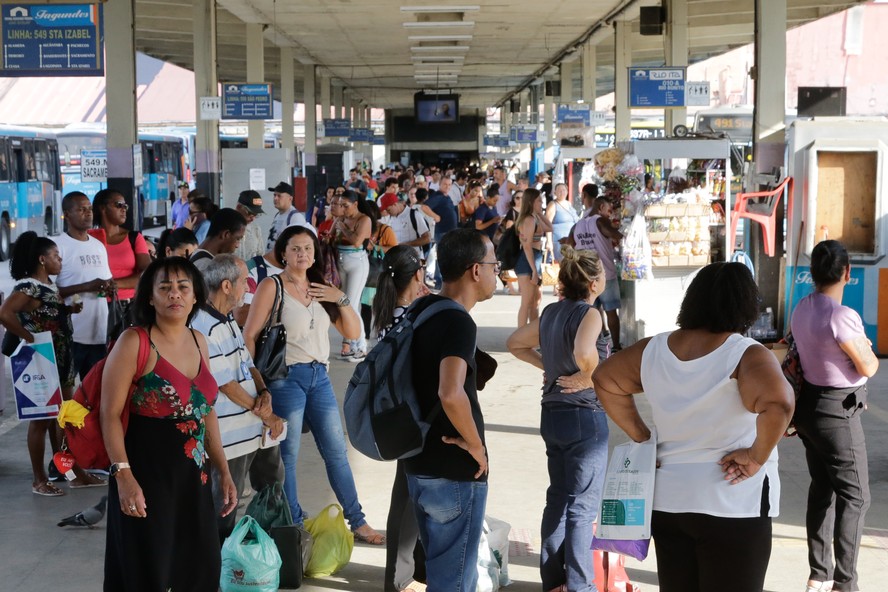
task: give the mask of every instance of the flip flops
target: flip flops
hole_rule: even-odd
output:
[[[64,496],[66,493],[48,481],[32,486],[32,492],[36,495],[48,497],[55,497]]]
[[[73,481],[69,482],[69,489],[78,489],[107,486],[108,483],[107,480],[100,479],[96,482],[92,483],[84,483],[80,484]]]

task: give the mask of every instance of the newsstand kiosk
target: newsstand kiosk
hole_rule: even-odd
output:
[[[795,120],[790,127],[788,135],[787,175],[794,177],[794,212],[787,222],[785,292],[783,306],[784,329],[788,330],[792,311],[800,299],[812,292],[813,284],[810,273],[810,255],[815,245],[826,238],[838,240],[846,247],[851,257],[851,280],[844,292],[843,304],[856,310],[862,318],[867,335],[879,355],[888,354],[888,259],[884,258],[888,250],[888,118],[819,117],[809,120]]]
[[[621,329],[623,343],[630,344],[645,337],[676,329],[676,319],[687,288],[697,271],[712,261],[729,260],[732,246],[726,238],[731,208],[731,173],[730,144],[727,139],[653,139],[619,144],[626,154],[634,154],[654,178],[655,190],[644,194],[644,215],[652,250],[652,279],[630,281],[621,279]]]

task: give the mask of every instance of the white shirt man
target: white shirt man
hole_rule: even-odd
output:
[[[277,210],[270,229],[268,239],[266,243],[266,251],[272,250],[277,238],[286,227],[292,225],[307,225],[306,217],[293,206],[293,197],[294,191],[292,186],[284,182],[280,182],[277,186],[267,189],[273,193],[274,206]]]
[[[399,244],[413,246],[416,250],[419,257],[423,259],[422,247],[430,242],[431,236],[430,230],[423,216],[415,210],[407,207],[406,203],[398,199],[396,195],[386,193],[381,199],[380,208],[384,214],[380,221],[392,227]]]

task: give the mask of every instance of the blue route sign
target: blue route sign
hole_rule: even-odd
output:
[[[660,108],[685,107],[685,93],[686,69],[681,67],[674,68],[629,68],[629,83],[630,107],[637,108]]]
[[[380,146],[385,145],[385,136],[380,134],[376,134],[378,135],[373,135],[372,140],[372,145],[378,145]]]
[[[578,123],[587,127],[591,125],[591,105],[587,104],[581,104],[571,105],[566,104],[558,106],[557,115],[557,123],[561,124],[566,123]]]
[[[0,76],[17,77],[64,76],[104,76],[103,28],[102,4],[72,4],[68,5],[26,4],[2,4],[0,12],[0,38],[2,42],[0,49]]]
[[[353,142],[357,142],[370,143],[373,138],[373,131],[369,128],[350,128],[349,141]]]
[[[339,118],[335,119],[325,118],[323,120],[325,131],[325,137],[342,137],[349,138],[351,134],[351,120],[346,118]]]
[[[512,127],[510,130],[510,139],[515,142],[521,144],[538,143],[538,130],[531,127],[524,128],[518,127]]]
[[[223,104],[222,119],[264,120],[273,118],[272,99],[272,85],[263,83],[223,83]]]

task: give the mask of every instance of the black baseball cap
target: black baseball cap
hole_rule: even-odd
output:
[[[239,204],[245,207],[254,215],[264,214],[262,207],[262,203],[263,203],[261,195],[255,190],[246,190],[239,193],[238,204]]]
[[[285,182],[280,182],[274,187],[269,187],[268,190],[274,193],[285,193],[292,196],[294,195],[294,191],[293,187],[289,184]]]

